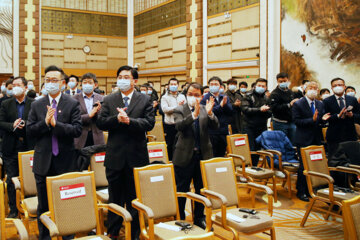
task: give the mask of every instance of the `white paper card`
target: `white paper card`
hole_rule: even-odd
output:
[[[245,221],[245,219],[239,217],[233,214],[229,213],[227,213],[226,216],[226,218],[234,221],[240,223]]]
[[[250,172],[254,173],[258,172],[254,169],[247,168],[246,167],[245,172]]]
[[[239,138],[241,139],[236,139],[235,142],[235,146],[241,146],[245,145],[246,141],[245,143],[245,138]]]
[[[103,189],[101,190],[97,191],[103,193],[105,194],[108,194],[108,189]]]
[[[346,195],[346,193],[334,191],[333,193],[337,195]],[[324,190],[324,193],[329,193],[329,190]]]
[[[95,162],[97,163],[101,162],[104,162],[105,158],[105,153],[99,153],[95,154]]]
[[[216,168],[216,172],[227,172],[227,167],[219,167],[221,168]]]
[[[30,157],[30,166],[32,169],[33,165],[33,157]]]
[[[150,177],[150,181],[153,182],[157,182],[164,181],[164,179],[163,175],[159,176]]]
[[[154,150],[150,150],[148,151],[149,155],[149,158],[159,158],[163,157],[163,153],[162,149],[152,149]]]
[[[86,196],[85,188],[84,183],[78,183],[80,184],[69,185],[60,187],[60,194],[61,200],[64,200],[76,198]]]
[[[94,237],[96,238],[91,238],[91,240],[104,240],[100,237]]]
[[[157,227],[163,228],[169,230],[178,232],[182,230],[181,229],[179,226],[175,226],[163,223],[156,224]]]
[[[311,162],[312,161],[319,161],[323,160],[322,153],[321,151],[313,151],[315,152],[310,152],[309,154]]]

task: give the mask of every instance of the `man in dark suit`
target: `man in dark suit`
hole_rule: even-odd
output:
[[[96,123],[97,117],[99,112],[101,108],[101,103],[103,100],[103,96],[94,92],[94,90],[97,86],[98,82],[95,75],[91,73],[87,73],[82,76],[81,82],[82,84],[82,92],[75,95],[74,98],[80,102],[81,119],[83,127],[81,136],[75,139],[75,148],[80,149],[88,146],[105,144],[104,138],[103,131],[97,128]]]
[[[177,188],[177,191],[181,192],[185,192],[189,191],[191,180],[193,180],[196,193],[200,194],[200,190],[203,186],[200,168],[200,160],[209,159],[213,157],[212,146],[209,137],[209,128],[213,129],[217,129],[219,126],[218,120],[212,111],[215,101],[213,97],[210,97],[205,106],[200,104],[202,96],[202,87],[197,83],[191,83],[188,88],[186,93],[187,99],[187,103],[178,107],[174,111],[174,116],[176,129],[178,132],[178,138],[175,146],[173,158]],[[195,203],[194,216],[194,223],[199,226],[205,229],[206,225],[204,218],[204,208],[201,204]],[[179,209],[181,219],[185,219],[185,198],[179,198]]]
[[[4,165],[7,176],[7,181],[6,179],[10,211],[8,218],[17,218],[18,212],[16,205],[16,194],[14,185],[11,179],[19,175],[18,158],[18,152],[27,151],[33,149],[33,143],[30,138],[27,137],[26,132],[26,123],[33,99],[26,97],[27,80],[22,77],[17,77],[12,81],[14,96],[2,102],[0,110],[0,129],[4,131],[4,134],[2,144]]]
[[[322,123],[322,117],[324,114],[324,107],[322,102],[317,100],[316,99],[319,90],[317,82],[309,82],[305,91],[305,96],[300,99],[293,104],[292,110],[292,114],[293,120],[296,126],[295,141],[295,145],[297,146],[299,153],[298,155],[301,157],[300,152],[300,148],[305,147],[312,145],[321,145],[322,133],[321,125]],[[297,196],[300,200],[305,201],[309,201],[308,196],[309,195],[306,182],[306,178],[303,174],[304,169],[302,160],[300,162],[300,166],[298,170],[298,175],[296,187],[297,187]]]
[[[79,77],[78,77],[74,75],[70,75],[69,78],[68,84],[66,85],[68,85],[70,89],[66,90],[65,93],[69,95],[74,96],[77,94],[81,93],[81,90],[77,88],[78,86],[79,81]]]
[[[360,121],[360,108],[356,98],[351,96],[345,95],[345,81],[340,78],[336,78],[331,81],[331,85],[334,95],[333,95],[323,100],[326,115],[324,115],[324,120],[328,120],[329,124],[326,135],[328,145],[329,153],[329,160],[332,156],[337,149],[339,143],[347,141],[356,141],[357,137],[354,123]]]
[[[31,105],[31,109],[29,114],[27,132],[29,136],[35,139],[35,149],[33,165],[33,171],[35,175],[36,184],[38,195],[38,209],[37,209],[39,233],[39,239],[50,239],[48,231],[39,218],[43,212],[48,211],[48,203],[46,185],[46,177],[58,175],[77,170],[74,143],[74,138],[79,137],[82,131],[80,109],[79,102],[68,95],[60,93],[61,88],[65,83],[63,70],[55,66],[50,66],[45,69],[45,85],[48,95],[36,101]]]
[[[99,129],[109,131],[105,160],[106,176],[109,184],[108,188],[109,192],[109,203],[115,203],[123,207],[126,202],[126,209],[131,213],[133,221],[131,222],[132,239],[139,239],[139,222],[137,210],[133,208],[131,203],[136,197],[133,172],[133,168],[148,165],[149,161],[147,146],[146,132],[153,129],[155,122],[155,118],[151,101],[149,96],[142,94],[134,89],[138,79],[138,75],[137,70],[129,66],[121,66],[117,72],[117,85],[120,90],[104,98],[101,110],[97,120],[97,125]],[[109,212],[108,219],[108,226],[107,231],[112,239],[117,239],[121,225],[121,218]]]

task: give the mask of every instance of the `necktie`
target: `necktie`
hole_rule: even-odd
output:
[[[199,120],[199,116],[198,118],[194,120],[193,126],[195,142],[195,147],[198,151],[200,148],[200,131]],[[190,111],[194,112],[195,108],[194,108]]]
[[[125,107],[128,107],[129,106],[128,99],[129,101],[129,97],[124,97],[123,100],[124,98],[124,103]]]
[[[58,141],[57,137],[53,134],[52,137],[52,152],[54,156],[57,156],[59,154]],[[52,102],[52,108],[57,108],[57,103],[55,99],[53,99]],[[54,117],[56,121],[57,119],[57,110],[55,110]]]
[[[340,106],[340,110],[341,110],[345,107],[344,98],[343,97],[339,97]]]
[[[313,115],[315,112],[315,107],[314,102],[311,102],[311,108]]]
[[[73,95],[75,95],[75,91],[73,89],[72,94]]]

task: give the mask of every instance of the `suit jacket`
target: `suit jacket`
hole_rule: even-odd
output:
[[[345,95],[345,103],[346,107],[353,106],[352,112],[354,116],[351,118],[346,117],[343,119],[339,119],[337,116],[341,110],[335,95],[333,95],[323,100],[325,111],[325,113],[330,113],[331,116],[328,120],[329,124],[326,135],[327,142],[337,143],[347,141],[356,141],[357,137],[354,123],[360,119],[360,108],[356,98],[349,96]]]
[[[16,102],[16,98],[12,97],[7,99],[1,103],[0,112],[0,129],[4,131],[3,139],[2,144],[2,154],[7,155],[17,154],[17,150],[16,148],[18,141],[22,141],[24,149],[20,151],[27,151],[33,149],[34,143],[31,138],[27,137],[26,133],[26,129],[28,116],[32,103],[34,99],[26,97],[25,102],[24,110],[22,119],[26,122],[26,126],[22,129],[18,129],[13,132],[13,124],[16,119],[18,119],[18,114]]]
[[[193,126],[194,120],[192,116],[192,113],[187,103],[183,105],[178,107],[174,110],[175,126],[178,132],[177,141],[175,147],[172,161],[174,165],[183,167],[187,166],[190,162],[192,158],[194,150],[195,144],[195,138]],[[215,114],[214,114],[213,118],[209,117],[206,111],[205,106],[201,105],[199,117],[200,141],[200,146],[203,159],[209,159],[213,157],[212,147],[209,136],[209,128],[216,129],[220,126],[217,118]]]
[[[104,138],[103,131],[97,128],[96,123],[97,118],[98,114],[97,114],[92,118],[90,118],[86,108],[86,106],[84,98],[83,93],[79,93],[74,96],[74,99],[78,100],[80,104],[81,120],[83,128],[82,129],[82,133],[80,137],[79,138],[75,138],[75,147],[76,149],[80,149],[84,147],[87,139],[88,133],[90,131],[92,131],[94,145],[98,145],[105,144]],[[99,101],[102,102],[103,100],[103,96],[99,94],[95,93],[94,92],[93,102],[94,104]]]
[[[122,170],[127,162],[129,168],[140,167],[149,164],[149,160],[147,146],[146,132],[152,130],[155,124],[155,117],[150,97],[140,93],[134,90],[127,112],[130,119],[130,124],[119,123],[117,117],[118,113],[117,108],[123,108],[124,104],[120,90],[105,97],[96,124],[100,130],[109,131],[105,160],[104,164],[106,168],[117,170]]]
[[[338,149],[329,161],[328,164],[330,167],[345,166],[349,164],[360,165],[360,142],[356,141],[347,141],[349,142],[344,142],[340,143]]]
[[[321,128],[322,121],[322,117],[324,114],[324,107],[322,101],[315,100],[315,107],[318,111],[318,117],[316,122],[313,121],[313,114],[310,106],[306,98],[307,97],[303,97],[295,102],[292,107],[292,114],[293,120],[296,126],[295,145],[301,147],[312,145],[320,145],[322,138],[322,126]]]
[[[58,174],[77,170],[75,155],[74,138],[81,136],[82,127],[79,102],[70,96],[62,93],[57,108],[57,119],[55,127],[47,126],[45,122],[45,119],[47,111],[47,106],[51,106],[48,95],[42,98],[33,102],[31,108],[28,119],[28,124],[27,133],[35,139],[35,148],[33,168],[33,172],[39,175],[46,176],[49,172],[51,165],[55,168]],[[58,138],[59,154],[55,161],[52,155],[52,138],[53,134]]]
[[[77,88],[76,90],[76,94],[74,96],[77,94],[81,93],[82,91],[81,90]],[[69,95],[70,95],[70,93],[71,89],[69,89],[64,92]]]

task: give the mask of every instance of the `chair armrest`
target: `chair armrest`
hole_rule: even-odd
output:
[[[116,204],[112,203],[108,204],[105,205],[107,205],[107,209],[116,214],[122,216],[125,222],[130,222],[132,221],[132,217],[130,213],[124,208]]]
[[[342,166],[338,166],[334,168],[333,167],[329,167],[329,170],[332,171],[344,172],[345,173],[354,174],[360,176],[360,169],[354,169],[347,167]]]
[[[274,157],[273,153],[267,151],[261,150],[260,150],[256,152],[258,153],[256,154],[260,155],[265,156],[270,158],[270,166],[271,170],[274,170]],[[268,164],[267,161],[264,161],[264,164],[266,164],[262,166],[266,166]],[[280,157],[279,160],[280,162]]]
[[[222,204],[226,206],[228,201],[227,200],[225,196],[219,193],[209,190],[205,189],[201,189],[201,193],[206,196],[210,198],[214,198],[220,200]]]
[[[29,235],[23,223],[20,219],[11,219],[7,218],[6,217],[5,222],[11,222],[15,225],[15,229],[16,228],[20,238],[20,240],[27,240],[29,239]]]
[[[212,207],[212,205],[210,201],[210,200],[205,197],[195,193],[191,192],[187,192],[186,194],[189,199],[202,203],[205,207],[210,208]]]
[[[356,165],[350,164],[349,167],[357,169],[360,169],[360,165]]]
[[[156,136],[154,135],[147,135],[148,140],[151,141],[152,140],[156,141]]]
[[[232,157],[240,159],[240,161],[244,163],[245,162],[245,158],[243,156],[235,154],[228,154],[229,157]]]
[[[11,179],[14,185],[16,190],[21,189],[21,185],[20,182],[19,177],[14,177]]]
[[[132,201],[132,206],[138,210],[146,214],[148,218],[154,218],[154,214],[152,210],[152,209],[138,201],[137,199],[136,199]]]
[[[325,174],[320,173],[311,171],[306,171],[305,169],[304,174],[304,175],[308,175],[316,177],[319,177],[324,179],[328,181],[330,183],[328,184],[332,184],[334,183],[334,179],[330,176]]]
[[[247,183],[247,185],[248,187],[256,190],[265,191],[268,196],[268,212],[271,217],[273,214],[273,192],[271,188],[267,186],[254,183]]]
[[[280,151],[271,149],[267,149],[263,151],[269,152],[275,155],[282,156],[282,153]]]
[[[49,213],[43,213],[40,217],[41,222],[44,224],[49,231],[51,237],[58,236],[59,234],[59,233],[58,229],[56,225],[48,215],[47,214]]]

